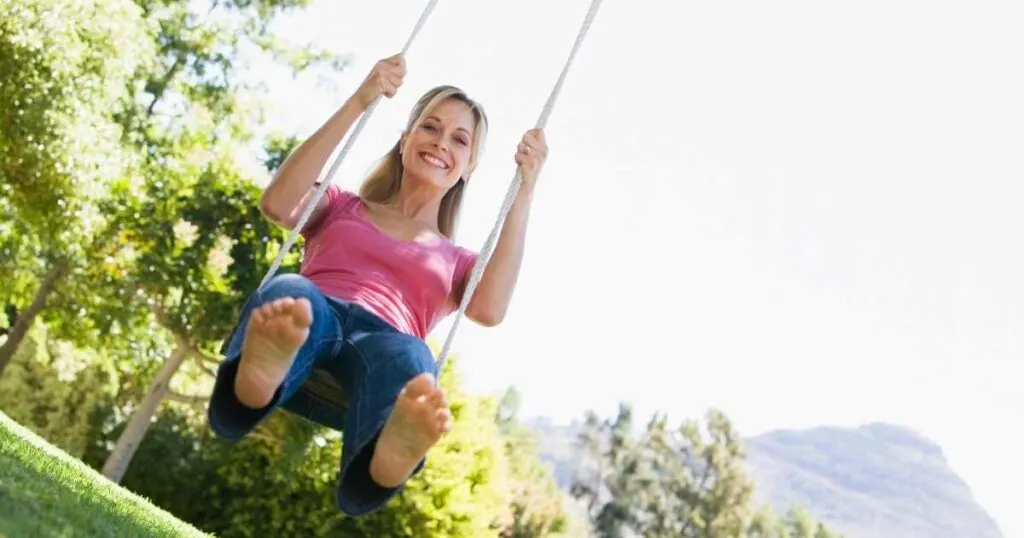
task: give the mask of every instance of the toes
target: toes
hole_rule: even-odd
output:
[[[277,317],[281,311],[281,307],[278,301],[271,301],[260,306],[254,310],[254,315],[258,315],[261,323],[266,322]]]
[[[439,387],[434,386],[429,394],[429,403],[430,407],[436,410],[447,410],[449,406],[445,392]]]
[[[265,308],[266,304],[260,307],[253,310],[251,316],[251,321],[257,324],[261,324],[265,323],[268,316],[268,314]]]
[[[295,302],[291,297],[285,297],[274,301],[271,303],[275,313],[279,315],[284,313],[289,310],[294,306]]]
[[[305,325],[308,325],[312,323],[312,306],[309,300],[304,298],[299,298],[295,303],[296,310],[295,312],[296,320]]]
[[[284,297],[266,303],[253,310],[252,317],[254,321],[261,324],[266,323],[272,320],[289,316],[298,325],[305,327],[312,323],[312,306],[309,300],[304,298]]]
[[[432,402],[435,407],[448,407],[448,403],[445,392],[439,388],[432,394]]]
[[[438,411],[437,422],[436,421],[438,432],[448,432],[452,429],[453,423],[453,418],[447,409]]]
[[[428,373],[422,373],[411,380],[403,387],[402,394],[408,396],[417,401],[421,401],[421,397],[429,397],[433,388],[433,377]]]

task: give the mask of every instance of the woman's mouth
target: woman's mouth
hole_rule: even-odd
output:
[[[449,168],[448,164],[441,160],[425,152],[421,152],[420,155],[421,159],[427,163],[435,167],[445,170]]]

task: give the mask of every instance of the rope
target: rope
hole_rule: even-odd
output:
[[[457,329],[473,294],[482,276],[483,271],[491,255],[501,228],[515,200],[522,181],[521,170],[517,168],[515,175],[506,195],[495,223],[481,251],[473,268],[457,313],[447,338],[438,359],[438,373],[442,371]],[[545,126],[566,78],[570,67],[595,17],[602,0],[592,0],[591,5],[584,21],[577,35],[576,40],[557,80],[537,121],[536,128],[541,129]]]
[[[275,260],[260,284],[259,289],[263,288],[272,277],[276,274],[288,252],[291,248],[329,185],[327,178],[332,178],[343,160],[379,102],[382,96],[378,95],[369,105],[349,134],[345,143],[333,162],[327,173],[318,178],[319,185],[314,195],[309,201],[298,221],[282,246]],[[405,56],[414,39],[422,29],[429,15],[439,0],[430,0],[420,17],[400,53]]]

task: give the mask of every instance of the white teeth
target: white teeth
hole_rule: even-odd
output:
[[[424,153],[421,155],[424,160],[429,163],[440,168],[445,169],[448,167],[444,162],[428,154]]]

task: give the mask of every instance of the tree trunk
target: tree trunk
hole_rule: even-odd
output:
[[[39,286],[32,302],[27,309],[19,313],[16,321],[8,333],[6,341],[0,346],[0,378],[9,363],[13,358],[19,346],[26,336],[32,324],[36,318],[44,309],[48,298],[55,288],[59,279],[63,276],[66,266],[61,263],[57,263],[48,270]]]
[[[145,435],[162,401],[169,392],[169,385],[172,378],[178,370],[190,352],[190,346],[186,341],[179,339],[176,347],[161,369],[150,384],[141,403],[132,416],[102,468],[102,474],[115,483],[120,483],[134,454]]]

